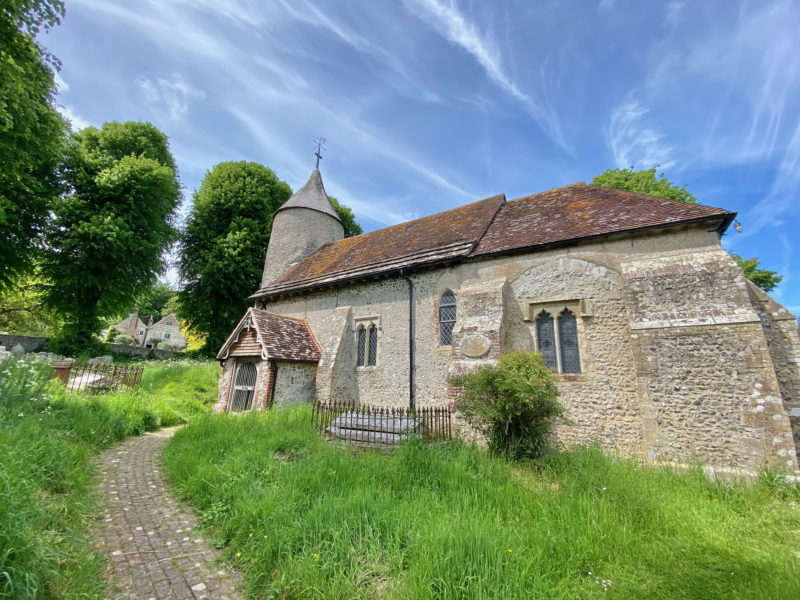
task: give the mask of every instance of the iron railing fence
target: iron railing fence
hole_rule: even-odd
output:
[[[407,408],[391,407],[375,407],[354,402],[334,402],[326,403],[314,402],[312,410],[311,425],[322,435],[328,438],[369,445],[389,446],[397,444],[402,440],[416,435],[428,443],[449,441],[452,437],[451,415],[448,407],[423,407],[413,411]]]
[[[53,363],[53,378],[58,378],[68,391],[78,391],[95,394],[124,389],[136,392],[140,388],[144,365],[114,365],[106,363],[77,363],[65,361]]]

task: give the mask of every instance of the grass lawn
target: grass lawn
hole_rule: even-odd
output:
[[[308,410],[247,415],[201,417],[174,436],[165,453],[165,469],[181,495],[198,508],[207,527],[235,565],[244,572],[248,594],[254,598],[442,598],[765,598],[800,598],[800,490],[765,476],[752,486],[708,483],[700,471],[682,473],[641,467],[634,462],[611,460],[592,448],[556,455],[535,464],[510,465],[471,446],[427,447],[411,442],[394,454],[344,450],[319,439],[309,425]]]
[[[216,379],[219,368],[215,363],[190,362],[169,364],[147,363],[143,375],[143,387],[139,394],[124,392],[93,396],[68,393],[58,383],[49,381],[50,367],[36,363],[10,359],[0,362],[0,598],[17,599],[106,598],[102,559],[93,556],[87,530],[97,512],[91,476],[91,456],[121,439],[163,426],[179,424],[202,412],[207,412],[216,399]]]

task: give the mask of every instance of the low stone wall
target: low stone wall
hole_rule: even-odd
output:
[[[25,353],[35,353],[43,351],[50,338],[0,334],[0,346],[5,347],[6,351],[10,352],[15,346],[20,345],[24,348]],[[116,344],[109,344],[109,346],[115,353],[127,356],[147,358],[166,359],[172,358],[180,355],[180,353],[174,351]]]
[[[0,334],[0,345],[5,346],[9,351],[16,346],[20,345],[24,348],[26,353],[43,351],[47,342],[48,342],[50,338],[12,335],[4,334]]]

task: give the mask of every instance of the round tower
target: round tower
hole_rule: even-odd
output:
[[[308,256],[326,244],[344,239],[344,228],[325,191],[319,170],[315,169],[304,186],[276,211],[273,220],[261,283],[262,289],[273,282],[293,264]]]

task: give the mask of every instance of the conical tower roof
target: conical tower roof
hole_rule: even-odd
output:
[[[318,211],[331,216],[341,223],[339,216],[329,200],[324,188],[321,175],[318,169],[315,168],[305,185],[300,189],[283,205],[275,212],[290,208],[304,208]]]

